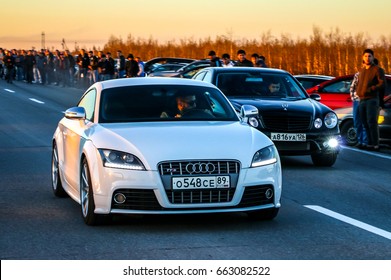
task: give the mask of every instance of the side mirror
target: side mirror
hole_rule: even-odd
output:
[[[259,122],[258,117],[259,119],[258,113],[258,109],[255,107],[251,105],[243,105],[242,107],[241,105],[240,116],[242,122],[246,123],[253,127],[257,128],[259,126]]]
[[[84,107],[74,107],[67,109],[65,112],[65,117],[71,119],[84,119],[86,118],[86,114],[85,109]]]
[[[242,105],[241,108],[240,113],[240,117],[243,118],[258,117],[258,110],[255,106],[251,105]]]
[[[309,95],[311,99],[313,99],[317,101],[320,101],[321,100],[321,96],[319,94],[313,93]]]

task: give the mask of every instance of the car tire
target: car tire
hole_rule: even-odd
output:
[[[58,154],[58,150],[56,144],[53,145],[52,154],[51,173],[52,174],[51,178],[52,182],[52,189],[55,196],[60,197],[67,197],[67,194],[64,189],[61,182],[59,165]]]
[[[351,146],[353,146],[357,144],[357,135],[355,127],[354,129],[354,124],[352,120],[348,120],[341,125],[341,135],[346,145]]]
[[[107,221],[107,215],[94,214],[95,207],[93,191],[91,178],[88,163],[85,157],[82,161],[80,172],[80,198],[81,210],[84,221],[87,225],[93,226],[94,225],[98,225],[102,224]]]
[[[327,152],[329,153],[311,154],[311,158],[314,165],[317,166],[329,167],[333,166],[336,161],[338,153],[339,152]]]
[[[268,209],[265,209],[252,211],[248,211],[247,213],[248,217],[254,220],[258,220],[263,221],[268,220],[272,220],[278,215],[279,209],[280,208],[272,208]]]

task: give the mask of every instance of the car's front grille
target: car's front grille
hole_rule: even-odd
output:
[[[240,169],[240,164],[238,161],[230,160],[201,160],[199,161],[177,161],[161,162],[158,167],[168,200],[174,204],[191,204],[214,203],[223,203],[231,201],[235,191]],[[172,181],[173,177],[194,177],[212,176],[229,176],[230,182],[229,188],[219,189],[220,188],[210,189],[197,189],[175,190],[172,189]]]
[[[215,175],[228,174],[238,174],[240,169],[240,165],[238,161],[209,161],[206,160],[202,161],[175,161],[163,162],[158,165],[158,169],[161,176],[168,175],[174,176],[187,175],[202,175],[211,174]]]
[[[112,200],[112,209],[133,210],[159,211],[192,210],[202,209],[206,210],[211,209],[219,209],[242,208],[270,204],[274,202],[274,190],[272,185],[260,185],[258,186],[245,187],[242,198],[239,204],[235,206],[201,208],[202,207],[182,208],[163,208],[158,201],[153,190],[133,189],[119,189],[114,192]],[[218,191],[216,190],[206,191],[178,192],[168,191],[169,199],[172,204],[193,204],[228,202],[232,200],[234,194],[234,190],[224,190]],[[125,202],[121,204],[114,201],[114,196],[120,193],[125,196]],[[268,191],[269,197],[265,197]]]
[[[230,202],[234,194],[235,189],[225,189],[221,190],[216,189],[212,190],[194,190],[176,191],[166,190],[167,197],[172,204],[190,204],[211,203],[217,203]]]
[[[311,121],[311,116],[302,116],[284,115],[282,114],[278,115],[270,114],[272,115],[266,114],[261,116],[262,121],[265,129],[272,130],[275,132],[291,132],[304,131],[310,129]]]

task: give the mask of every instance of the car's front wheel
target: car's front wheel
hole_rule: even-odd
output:
[[[315,154],[311,154],[311,158],[314,165],[317,166],[329,167],[333,166],[336,161],[338,153],[339,152],[329,152],[325,153],[325,152],[323,153]]]
[[[279,208],[272,208],[268,209],[265,209],[252,211],[248,211],[247,214],[249,218],[256,220],[271,220],[275,218],[278,214],[279,210]]]
[[[58,152],[58,150],[56,144],[53,145],[52,154],[51,174],[52,188],[53,192],[55,196],[60,197],[67,197],[67,194],[64,189],[61,182],[60,175]]]
[[[82,162],[80,173],[80,198],[82,214],[84,220],[87,225],[95,225],[102,224],[105,220],[105,215],[94,214],[95,206],[92,184],[88,163],[85,157]]]
[[[357,144],[357,135],[356,130],[354,127],[353,120],[349,120],[342,124],[341,129],[341,135],[346,145],[353,146]]]

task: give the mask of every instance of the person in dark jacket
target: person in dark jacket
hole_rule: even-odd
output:
[[[31,50],[29,50],[26,55],[24,61],[25,61],[25,65],[26,81],[31,84],[33,80],[33,69],[36,62],[35,56],[33,54]]]
[[[137,73],[139,72],[139,67],[137,62],[134,58],[133,54],[129,54],[127,57],[127,60],[125,66],[126,73],[126,77],[130,78],[131,77],[137,77]]]
[[[237,57],[238,59],[235,65],[235,66],[248,67],[253,67],[253,63],[249,60],[246,57],[246,52],[242,49],[237,52]]]
[[[12,83],[14,73],[15,61],[13,56],[10,51],[6,50],[5,51],[5,55],[3,58],[3,62],[5,66],[6,70],[6,74],[5,76],[6,80],[8,83]]]
[[[356,93],[360,100],[359,109],[360,117],[367,133],[368,143],[366,149],[371,150],[379,150],[379,132],[378,125],[379,101],[379,93],[383,90],[385,82],[384,71],[374,63],[374,52],[370,49],[365,49],[362,57],[364,66],[359,72],[359,76],[357,86]]]
[[[212,50],[208,53],[208,55],[210,59],[210,66],[213,67],[221,67],[222,65],[222,64],[219,57],[217,57],[216,52]]]

